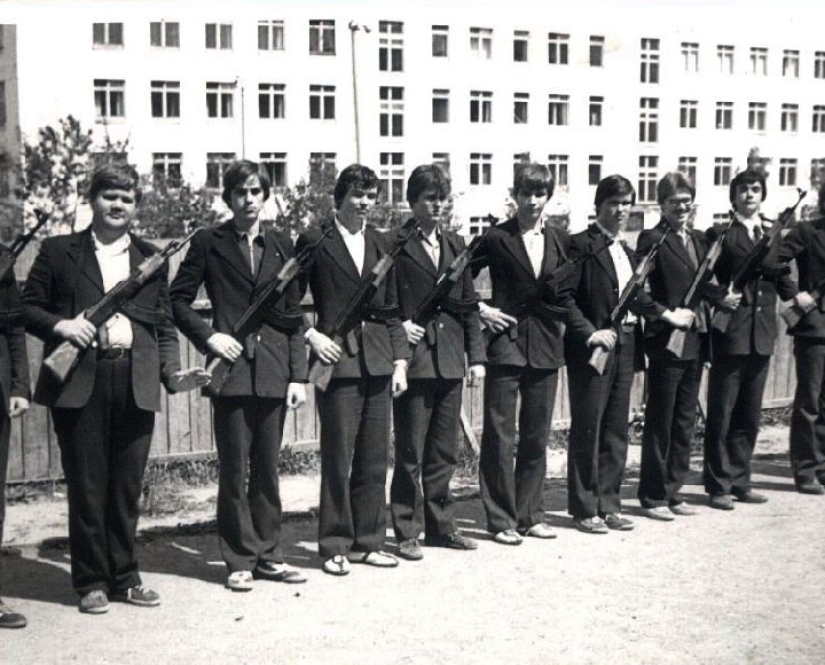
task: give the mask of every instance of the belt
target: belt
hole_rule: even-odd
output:
[[[129,359],[131,356],[131,348],[116,346],[105,349],[99,349],[97,353],[97,358],[101,360],[110,360]]]

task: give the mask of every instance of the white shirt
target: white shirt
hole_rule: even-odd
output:
[[[544,222],[537,224],[533,228],[523,232],[522,237],[536,278],[540,273],[544,255],[544,248],[545,244],[544,237]]]
[[[438,233],[438,229],[434,228],[432,232],[428,235],[421,232],[420,237],[421,237],[422,245],[426,252],[433,262],[436,268],[438,268],[440,259],[440,237]]]
[[[762,223],[762,217],[757,213],[755,217],[747,218],[743,217],[740,213],[736,212],[735,216],[747,229],[750,237],[755,243],[758,239],[755,234],[755,228],[759,227],[762,236],[765,232]]]
[[[131,243],[128,233],[108,245],[100,242],[92,230],[95,253],[102,275],[104,291],[108,292],[120,282],[128,278],[130,274],[129,248]],[[100,328],[98,333],[102,348],[120,347],[131,348],[133,340],[131,324],[128,318],[120,313],[114,313]]]
[[[335,218],[335,224],[360,275],[363,269],[365,253],[365,247],[364,224],[359,229],[352,233],[338,221],[337,215]]]
[[[633,276],[634,270],[629,258],[622,244],[624,239],[620,233],[613,235],[597,222],[595,223],[607,238],[615,240],[608,246],[608,252],[611,257],[617,277],[619,292],[620,294]],[[628,312],[622,324],[634,324],[637,320],[636,315]]]

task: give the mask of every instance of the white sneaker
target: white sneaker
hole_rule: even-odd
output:
[[[674,514],[667,506],[657,506],[649,508],[643,508],[642,513],[647,517],[654,520],[663,521],[673,521],[675,518]]]
[[[253,575],[251,571],[237,571],[230,574],[226,583],[226,587],[233,591],[251,591],[253,588]]]

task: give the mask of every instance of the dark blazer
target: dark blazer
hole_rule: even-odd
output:
[[[367,276],[388,248],[390,241],[389,237],[370,226],[365,226],[365,256],[363,270],[359,273],[337,228],[317,246],[307,272],[301,278],[301,293],[305,292],[308,284],[311,289],[317,316],[316,328],[325,333],[331,330],[338,316],[356,292],[363,276]],[[410,351],[404,330],[397,312],[383,322],[363,320],[360,331],[356,333],[358,344],[357,353],[345,348],[342,358],[335,366],[333,378],[357,378],[371,376],[386,376],[392,373],[394,360],[410,358]],[[393,266],[368,305],[376,307],[397,307],[397,291],[395,270]],[[323,230],[316,227],[305,232],[298,239],[296,245],[298,250],[317,241]]]
[[[490,229],[476,255],[473,266],[475,275],[485,267],[489,267],[492,289],[491,306],[503,309],[534,288],[542,277],[567,261],[569,235],[563,230],[547,225],[544,230],[545,248],[540,274],[536,277],[528,255],[517,219],[512,218]],[[555,369],[564,366],[563,327],[561,322],[540,314],[535,310],[529,310],[521,316],[515,332],[508,330],[490,336],[487,351],[488,361],[490,365],[528,366],[535,369]],[[547,302],[551,305],[565,306],[566,297],[560,292],[556,302]]]
[[[44,358],[63,340],[52,333],[54,327],[60,320],[73,318],[98,302],[104,295],[102,275],[95,255],[91,229],[44,240],[27,279],[22,296],[27,330],[44,340]],[[133,336],[131,372],[135,403],[142,410],[160,411],[160,380],[171,391],[171,376],[180,369],[178,336],[172,323],[167,284],[167,270],[165,265],[147,281],[121,311],[130,320]],[[90,346],[80,354],[77,366],[63,384],[57,382],[47,368],[41,368],[35,391],[35,401],[51,407],[81,408],[88,402],[94,384],[97,352]],[[131,243],[129,249],[130,271],[134,271],[145,258],[157,252],[157,247],[131,234]]]
[[[461,379],[465,372],[465,352],[470,365],[484,363],[486,358],[477,307],[466,313],[452,311],[447,304],[447,311],[443,310],[427,324],[425,336],[413,349],[407,376],[411,379],[428,379],[432,378]],[[422,244],[421,238],[417,235],[412,238],[398,256],[395,265],[398,296],[402,320],[411,319],[415,311],[431,292],[439,276],[445,273],[452,262],[466,248],[463,239],[456,233],[440,231],[440,254],[439,267],[435,266]],[[453,301],[471,301],[477,298],[469,267],[454,284],[447,297]]]
[[[26,349],[25,330],[23,326],[22,307],[13,269],[0,283],[0,407],[7,414],[10,397],[30,398],[30,385],[29,370]]]
[[[230,334],[235,323],[243,314],[258,291],[274,278],[287,260],[294,255],[293,244],[287,235],[271,230],[264,231],[264,249],[257,277],[252,276],[250,266],[239,246],[232,221],[214,227],[204,229],[195,235],[170,289],[170,297],[176,324],[201,352],[208,355],[207,340],[216,332]],[[250,339],[239,341],[245,345],[245,351],[235,363],[221,391],[221,396],[255,395],[261,397],[284,398],[289,382],[307,382],[306,354],[300,326],[288,326],[283,319],[262,322],[257,332],[252,334]],[[297,281],[293,280],[276,306],[286,314],[300,314],[300,294]],[[202,283],[214,309],[211,325],[191,306]]]
[[[711,328],[713,354],[746,355],[753,353],[769,356],[773,353],[777,330],[777,296],[786,299],[793,297],[798,290],[788,274],[768,279],[761,278],[746,285],[740,304],[732,314],[727,331],[723,334]],[[719,285],[726,289],[744,262],[754,245],[746,226],[737,219],[731,225],[723,241],[720,256],[713,270]],[[779,243],[773,246],[763,263],[768,266],[778,265]],[[707,230],[707,239],[711,244],[720,230],[713,228]]]
[[[798,271],[798,290],[813,291],[820,282],[825,281],[825,217],[811,221],[798,222],[782,240],[778,253],[778,261],[784,263],[795,259]],[[817,307],[804,316],[789,334],[802,337],[825,338],[825,298],[821,298]]]
[[[661,315],[666,311],[681,307],[685,296],[695,276],[697,267],[692,264],[685,247],[678,235],[670,233],[665,239],[654,260],[653,266],[648,275],[649,292],[653,302],[647,311],[644,331],[646,352],[651,353],[667,353],[666,348],[673,327],[661,320]],[[649,230],[643,230],[638,237],[636,251],[639,256],[647,253],[651,247],[660,241],[668,223],[663,219],[657,226]],[[699,329],[705,327],[703,318],[699,327],[695,323],[686,334],[683,360],[698,358],[701,345]],[[704,232],[688,228],[689,238],[693,245],[697,261],[701,262],[707,251],[708,245]]]

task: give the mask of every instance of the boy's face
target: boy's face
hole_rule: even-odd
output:
[[[549,194],[547,188],[523,189],[518,190],[515,195],[515,200],[517,208],[517,215],[522,222],[535,223],[539,218],[545,206],[549,199]]]
[[[230,195],[230,207],[233,213],[235,221],[246,227],[254,224],[257,220],[264,204],[264,194],[258,175],[250,175],[244,182],[234,187]]]
[[[374,207],[377,201],[378,193],[377,187],[367,189],[363,189],[360,185],[356,184],[351,187],[337,209],[337,214],[340,221],[347,226],[360,226],[365,222],[369,213]]]
[[[620,194],[609,197],[602,202],[597,210],[597,221],[604,227],[609,230],[618,232],[625,229],[633,203],[633,198],[631,194]]]
[[[690,218],[693,206],[693,198],[689,190],[677,189],[661,204],[662,215],[666,220],[673,230],[677,231],[684,227]]]
[[[762,187],[759,182],[738,184],[735,190],[733,203],[735,211],[746,217],[750,217],[758,213],[764,195]]]
[[[134,217],[136,209],[136,198],[134,189],[103,189],[97,195],[92,203],[93,223],[99,228],[111,231],[127,230]]]
[[[411,209],[413,216],[424,230],[430,231],[439,223],[446,204],[446,199],[436,187],[431,187],[424,190],[412,204]]]

